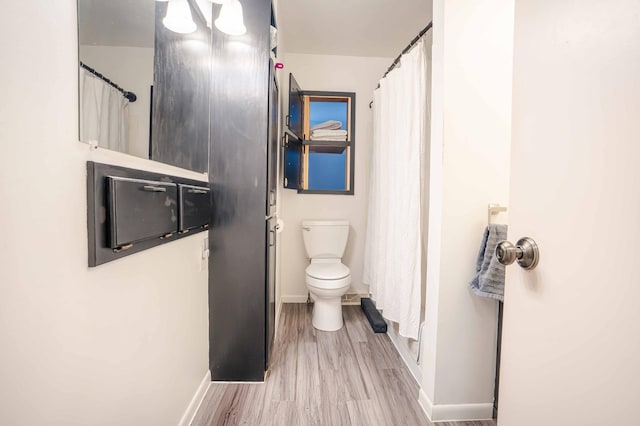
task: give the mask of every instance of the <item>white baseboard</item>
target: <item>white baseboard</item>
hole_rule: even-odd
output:
[[[418,402],[431,422],[460,421],[487,420],[492,419],[493,413],[493,403],[471,404],[440,404],[434,405],[424,391],[420,389]]]
[[[281,303],[306,303],[307,301],[307,295],[282,295],[281,298]]]
[[[420,367],[410,350],[403,341],[399,340],[404,338],[396,332],[393,322],[385,319],[387,326],[387,334],[404,362],[409,371],[420,386],[422,373],[421,375]]]
[[[179,423],[179,426],[189,426],[193,420],[206,394],[211,383],[211,374],[208,369],[202,381],[196,391],[188,406]]]
[[[369,297],[368,293],[347,293],[344,297],[343,295],[342,305],[360,305],[361,297]],[[281,295],[281,303],[307,303],[307,295]],[[313,302],[313,296],[311,296],[312,300]]]
[[[277,305],[275,318],[274,331],[274,341],[277,336],[278,336],[279,328],[279,320],[282,309],[282,299],[281,297]]]
[[[418,402],[423,411],[426,415],[429,420],[432,420],[432,416],[433,406],[432,402],[426,394],[422,388],[420,388]]]

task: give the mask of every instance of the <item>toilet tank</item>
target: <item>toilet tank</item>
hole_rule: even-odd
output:
[[[345,220],[306,220],[302,222],[302,231],[304,243],[307,255],[310,259],[335,258],[342,258],[346,247],[349,231],[349,222]]]

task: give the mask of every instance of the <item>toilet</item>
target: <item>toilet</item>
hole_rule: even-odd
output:
[[[336,331],[342,328],[343,324],[341,298],[348,291],[351,281],[350,270],[341,260],[346,247],[349,231],[349,222],[345,220],[307,220],[302,222],[302,231],[304,244],[310,263],[305,272],[305,283],[315,302],[312,317],[312,324],[316,329],[324,331]]]

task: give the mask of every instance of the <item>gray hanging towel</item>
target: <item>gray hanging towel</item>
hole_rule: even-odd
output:
[[[491,224],[485,229],[477,258],[476,269],[476,274],[470,284],[472,291],[477,295],[503,301],[505,278],[505,266],[499,263],[495,256],[495,250],[498,243],[507,238],[507,225],[497,224]]]

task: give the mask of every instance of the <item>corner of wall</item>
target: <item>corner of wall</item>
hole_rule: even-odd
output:
[[[430,421],[432,421],[433,404],[431,400],[427,395],[424,390],[425,389],[420,388],[418,402],[423,411],[429,420]]]
[[[211,383],[211,375],[210,370],[207,370],[203,379],[186,409],[179,423],[179,426],[189,426],[192,422],[205,397]]]
[[[435,405],[422,388],[420,388],[418,402],[428,419],[433,422],[446,421],[459,421],[490,420],[493,415],[493,404],[447,404]]]
[[[495,363],[495,309],[487,301],[471,295],[465,283],[473,276],[473,266],[483,228],[486,223],[486,204],[493,202],[508,203],[508,181],[502,173],[509,168],[510,78],[508,71],[509,57],[502,50],[492,51],[488,46],[509,36],[505,18],[509,13],[495,13],[509,7],[508,2],[490,1],[472,10],[463,2],[449,2],[434,0],[432,67],[432,114],[429,228],[427,258],[427,278],[426,323],[422,359],[421,404],[432,420],[490,419],[493,411],[493,384],[492,367]],[[475,164],[491,163],[491,173],[476,172]],[[491,112],[485,115],[472,105],[492,103]],[[480,30],[489,23],[497,30],[485,34]],[[472,182],[463,176],[480,175],[481,179]],[[475,347],[476,353],[468,355],[470,347]],[[487,60],[493,67],[486,70]]]

